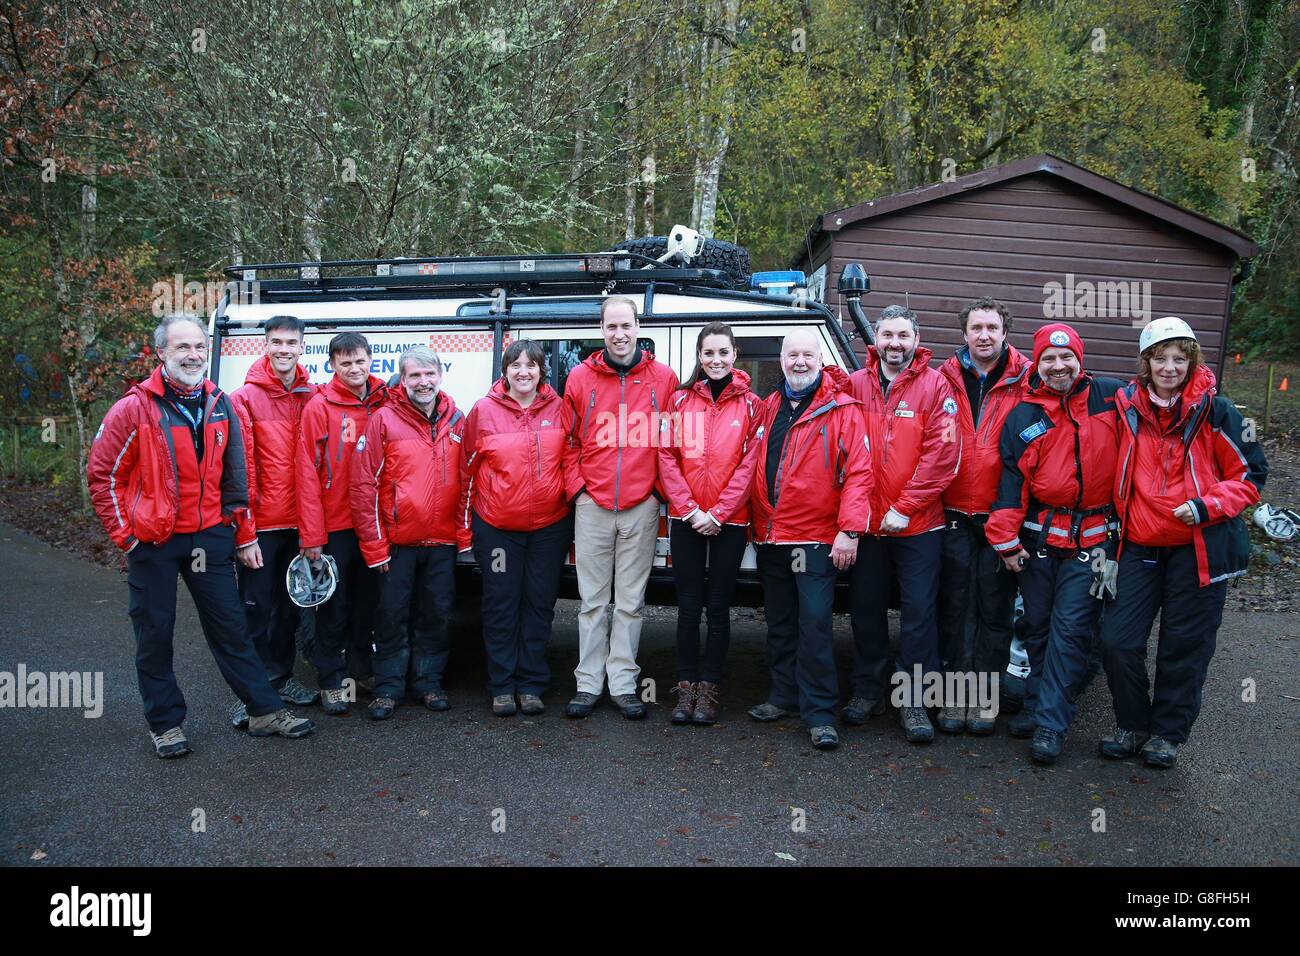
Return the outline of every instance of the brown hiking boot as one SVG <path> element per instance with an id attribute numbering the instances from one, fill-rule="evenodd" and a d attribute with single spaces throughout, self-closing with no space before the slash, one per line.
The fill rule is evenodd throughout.
<path id="1" fill-rule="evenodd" d="M 719 686 L 715 683 L 709 682 L 700 682 L 697 686 L 696 702 L 692 722 L 699 725 L 711 725 L 716 722 L 720 707 L 718 697 Z"/>
<path id="2" fill-rule="evenodd" d="M 677 694 L 678 698 L 677 704 L 671 716 L 671 722 L 675 724 L 685 724 L 691 722 L 695 708 L 695 698 L 698 685 L 687 681 L 682 681 L 671 691 Z"/>

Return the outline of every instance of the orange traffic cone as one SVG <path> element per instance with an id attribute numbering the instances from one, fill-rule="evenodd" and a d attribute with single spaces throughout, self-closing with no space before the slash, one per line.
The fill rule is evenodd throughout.
<path id="1" fill-rule="evenodd" d="M 1284 376 L 1279 386 L 1279 391 L 1289 391 L 1289 376 Z"/>

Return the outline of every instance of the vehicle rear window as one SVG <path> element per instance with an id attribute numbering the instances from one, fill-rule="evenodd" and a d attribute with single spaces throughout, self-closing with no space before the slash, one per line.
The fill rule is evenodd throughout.
<path id="1" fill-rule="evenodd" d="M 753 392 L 762 398 L 766 398 L 780 385 L 784 378 L 780 363 L 781 337 L 757 337 L 743 336 L 738 339 L 738 355 L 735 365 L 749 374 Z"/>
<path id="2" fill-rule="evenodd" d="M 596 299 L 573 300 L 555 299 L 532 301 L 511 301 L 509 308 L 511 317 L 530 316 L 573 316 L 598 318 L 600 310 L 600 300 Z M 492 303 L 489 299 L 462 304 L 457 310 L 457 316 L 474 317 L 490 317 Z"/>

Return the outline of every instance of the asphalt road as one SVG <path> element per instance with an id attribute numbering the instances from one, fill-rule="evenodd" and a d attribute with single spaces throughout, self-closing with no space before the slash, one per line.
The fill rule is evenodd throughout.
<path id="1" fill-rule="evenodd" d="M 1300 863 L 1300 667 L 1300 620 L 1285 614 L 1229 614 L 1222 629 L 1195 735 L 1172 772 L 1097 758 L 1094 742 L 1109 725 L 1110 701 L 1103 679 L 1088 691 L 1059 765 L 1047 770 L 1028 763 L 1026 742 L 1006 737 L 941 737 L 930 747 L 909 746 L 889 717 L 843 731 L 838 752 L 814 752 L 797 721 L 757 726 L 743 711 L 766 696 L 763 632 L 751 616 L 739 611 L 723 722 L 712 728 L 674 728 L 668 721 L 674 672 L 672 613 L 657 613 L 644 629 L 642 675 L 656 679 L 661 695 L 648 720 L 629 723 L 606 705 L 584 722 L 563 719 L 577 647 L 572 602 L 562 604 L 550 659 L 556 679 L 542 719 L 494 719 L 484 692 L 481 652 L 462 646 L 447 680 L 454 710 L 437 715 L 409 705 L 384 725 L 302 709 L 318 720 L 318 732 L 300 741 L 252 739 L 231 729 L 224 718 L 232 696 L 218 675 L 183 587 L 177 632 L 176 671 L 190 706 L 186 729 L 196 753 L 180 761 L 158 761 L 146 733 L 135 679 L 124 575 L 83 563 L 7 526 L 0 530 L 0 671 L 103 671 L 105 704 L 98 719 L 67 709 L 0 709 L 0 862 L 11 865 L 367 864 L 1030 865 L 1271 865 Z M 846 620 L 837 625 L 842 676 L 847 670 L 851 641 Z M 1241 701 L 1244 678 L 1256 681 L 1257 701 Z"/>

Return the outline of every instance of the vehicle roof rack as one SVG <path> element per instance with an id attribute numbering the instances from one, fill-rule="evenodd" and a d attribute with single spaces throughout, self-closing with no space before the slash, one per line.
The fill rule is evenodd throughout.
<path id="1" fill-rule="evenodd" d="M 568 287 L 587 290 L 634 286 L 663 281 L 725 289 L 736 288 L 730 278 L 721 270 L 671 266 L 635 252 L 615 252 L 462 257 L 430 257 L 260 263 L 231 266 L 223 271 L 231 280 L 257 284 L 260 296 L 270 299 L 341 294 L 362 299 L 369 294 L 446 294 L 453 291 L 502 288 L 510 290 Z"/>

